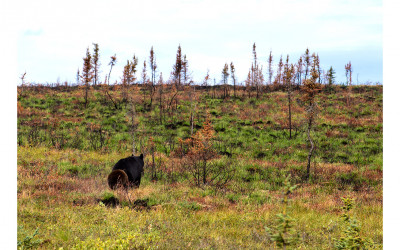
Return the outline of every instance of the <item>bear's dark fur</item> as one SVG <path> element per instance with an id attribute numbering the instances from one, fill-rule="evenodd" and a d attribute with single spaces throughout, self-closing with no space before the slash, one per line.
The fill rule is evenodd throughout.
<path id="1" fill-rule="evenodd" d="M 119 187 L 122 187 L 127 188 L 129 183 L 128 177 L 125 171 L 118 169 L 119 170 L 114 170 L 109 174 L 108 179 L 108 184 L 111 189 L 115 189 Z"/>
<path id="2" fill-rule="evenodd" d="M 144 165 L 143 154 L 139 156 L 132 156 L 119 160 L 114 166 L 111 173 L 108 177 L 108 183 L 110 188 L 113 189 L 117 188 L 118 184 L 120 184 L 125 187 L 139 187 L 142 174 Z M 126 174 L 127 180 L 124 174 Z"/>

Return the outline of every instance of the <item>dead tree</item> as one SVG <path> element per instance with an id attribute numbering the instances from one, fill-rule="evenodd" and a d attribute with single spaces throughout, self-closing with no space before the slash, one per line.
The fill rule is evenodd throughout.
<path id="1" fill-rule="evenodd" d="M 351 87 L 352 85 L 352 66 L 350 61 L 349 63 L 345 65 L 346 78 L 347 82 L 348 89 L 347 94 L 347 105 L 349 106 L 350 104 Z"/>
<path id="2" fill-rule="evenodd" d="M 150 53 L 149 64 L 150 62 L 151 80 L 151 85 L 149 86 L 150 94 L 150 109 L 152 108 L 153 98 L 155 91 L 156 72 L 157 67 L 156 60 L 154 52 L 153 47 L 151 47 Z"/>
<path id="3" fill-rule="evenodd" d="M 112 56 L 111 55 L 111 59 L 109 65 L 110 65 L 110 69 L 107 80 L 108 80 L 107 82 L 109 86 L 109 82 L 111 73 L 113 67 L 116 63 L 117 57 L 116 59 L 116 55 Z M 78 71 L 79 73 L 79 70 Z"/>
<path id="4" fill-rule="evenodd" d="M 223 78 L 222 80 L 224 92 L 224 99 L 228 97 L 228 88 L 227 84 L 229 75 L 228 69 L 228 65 L 226 62 L 222 71 L 222 78 Z"/>
<path id="5" fill-rule="evenodd" d="M 162 105 L 163 98 L 162 100 L 163 95 L 164 85 L 163 80 L 162 73 L 161 71 L 160 76 L 158 82 L 159 101 L 159 114 L 160 124 L 162 124 L 163 116 L 163 103 Z M 165 118 L 164 119 L 165 121 Z"/>
<path id="6" fill-rule="evenodd" d="M 272 67 L 273 60 L 272 51 L 270 51 L 270 54 L 268 60 L 268 84 L 271 85 L 272 83 L 273 70 Z"/>
<path id="7" fill-rule="evenodd" d="M 236 97 L 236 81 L 235 72 L 235 68 L 233 64 L 233 62 L 231 62 L 230 66 L 231 76 L 233 83 L 234 97 Z"/>
<path id="8" fill-rule="evenodd" d="M 127 111 L 127 114 L 130 119 L 131 123 L 131 128 L 132 146 L 132 154 L 135 155 L 136 153 L 135 137 L 136 127 L 137 129 L 136 118 L 136 112 L 134 103 L 132 99 L 132 97 L 130 97 L 129 102 L 130 103 L 129 107 Z"/>
<path id="9" fill-rule="evenodd" d="M 311 160 L 315 147 L 314 148 L 314 143 L 311 136 L 312 126 L 318 109 L 317 104 L 315 100 L 316 95 L 321 91 L 321 84 L 318 83 L 317 80 L 319 76 L 318 67 L 319 62 L 315 54 L 312 54 L 313 60 L 311 71 L 311 77 L 305 80 L 303 86 L 302 84 L 302 89 L 304 93 L 303 98 L 305 105 L 305 109 L 307 113 L 307 136 L 310 143 L 310 149 L 308 155 L 307 165 L 305 179 L 309 179 L 310 174 L 310 170 Z"/>
<path id="10" fill-rule="evenodd" d="M 292 86 L 292 82 L 294 74 L 294 67 L 293 65 L 289 65 L 289 56 L 288 54 L 286 61 L 286 63 L 284 67 L 284 78 L 287 91 L 288 101 L 288 112 L 289 132 L 289 139 L 291 139 L 292 135 L 292 123 L 291 116 L 292 118 L 291 111 L 291 100 Z"/>

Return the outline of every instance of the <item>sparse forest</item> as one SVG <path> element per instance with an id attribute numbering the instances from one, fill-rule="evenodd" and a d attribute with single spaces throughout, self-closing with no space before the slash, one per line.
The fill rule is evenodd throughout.
<path id="1" fill-rule="evenodd" d="M 382 248 L 383 238 L 382 174 L 383 168 L 382 108 L 383 104 L 382 85 L 353 85 L 351 61 L 342 67 L 346 73 L 346 84 L 337 83 L 335 69 L 321 69 L 319 55 L 307 49 L 299 59 L 268 52 L 268 58 L 258 57 L 255 43 L 252 48 L 253 56 L 245 82 L 238 82 L 235 62 L 226 62 L 220 69 L 219 84 L 212 84 L 209 72 L 202 82 L 193 82 L 189 59 L 180 45 L 171 63 L 171 72 L 158 72 L 156 48 L 151 47 L 149 57 L 141 59 L 133 55 L 131 60 L 123 61 L 116 55 L 110 57 L 108 65 L 100 65 L 101 47 L 94 42 L 92 50 L 88 46 L 77 74 L 77 83 L 39 85 L 26 82 L 26 73 L 22 74 L 17 96 L 18 114 L 17 134 L 18 152 L 17 166 L 18 178 L 18 247 L 81 249 L 192 249 L 271 249 L 276 248 L 325 249 L 357 249 Z M 140 188 L 110 190 L 106 180 L 114 164 L 121 158 L 142 153 L 145 157 L 144 175 Z M 117 62 L 125 65 L 122 72 L 112 71 Z M 119 81 L 111 84 L 110 75 L 119 75 Z M 268 67 L 262 69 L 262 59 Z"/>

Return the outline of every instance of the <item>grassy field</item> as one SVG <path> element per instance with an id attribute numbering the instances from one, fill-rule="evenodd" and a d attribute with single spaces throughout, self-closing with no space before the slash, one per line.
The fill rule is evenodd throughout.
<path id="1" fill-rule="evenodd" d="M 293 91 L 292 117 L 293 131 L 289 139 L 287 95 L 283 88 L 267 89 L 259 99 L 241 89 L 233 96 L 222 98 L 222 88 L 198 88 L 194 91 L 189 87 L 179 90 L 166 86 L 155 91 L 151 101 L 151 92 L 138 84 L 127 87 L 102 85 L 90 88 L 88 106 L 84 107 L 84 90 L 80 87 L 59 86 L 55 87 L 18 87 L 18 245 L 44 248 L 85 249 L 89 248 L 118 249 L 174 249 L 181 248 L 230 249 L 243 248 L 254 249 L 279 248 L 279 241 L 265 229 L 279 226 L 278 214 L 290 215 L 293 220 L 288 228 L 299 238 L 287 247 L 302 249 L 328 249 L 339 248 L 340 237 L 345 242 L 370 242 L 369 247 L 382 248 L 383 235 L 382 178 L 382 86 L 339 86 L 325 87 L 317 96 L 318 110 L 311 135 L 316 147 L 312 160 L 310 179 L 306 180 L 305 175 L 309 145 L 306 132 L 306 112 L 300 101 L 302 93 L 298 90 Z M 128 190 L 109 190 L 106 179 L 116 161 L 132 154 L 132 134 L 135 139 L 135 151 L 145 155 L 145 171 L 140 188 Z M 206 184 L 196 182 L 195 162 L 187 158 L 191 148 L 190 139 L 203 131 L 207 116 L 214 131 L 211 141 L 213 156 L 206 160 L 209 167 Z M 355 205 L 347 213 L 352 220 L 344 221 L 343 197 L 352 198 Z M 285 177 L 291 174 L 290 184 L 298 187 L 289 195 L 283 195 Z M 352 227 L 359 230 L 355 241 L 346 231 L 354 218 L 359 222 Z M 193 134 L 191 134 L 191 113 L 193 117 Z M 290 239 L 288 232 L 283 234 L 285 239 Z M 282 200 L 288 197 L 288 207 Z"/>

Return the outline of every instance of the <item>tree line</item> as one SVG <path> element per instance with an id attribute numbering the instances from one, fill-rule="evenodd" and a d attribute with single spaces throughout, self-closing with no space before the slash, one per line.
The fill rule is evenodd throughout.
<path id="1" fill-rule="evenodd" d="M 274 61 L 274 57 L 270 51 L 267 62 L 267 68 L 265 74 L 262 66 L 257 58 L 256 45 L 254 42 L 252 51 L 253 55 L 253 60 L 246 79 L 243 83 L 238 82 L 235 73 L 235 67 L 233 62 L 227 63 L 222 67 L 220 83 L 224 88 L 224 96 L 228 95 L 226 84 L 233 87 L 233 94 L 235 95 L 237 85 L 242 85 L 256 90 L 256 95 L 258 98 L 263 89 L 263 86 L 270 85 L 281 85 L 285 84 L 285 76 L 286 70 L 283 56 L 281 55 L 275 67 Z M 132 59 L 127 61 L 124 67 L 120 81 L 116 81 L 115 84 L 137 84 L 135 83 L 149 84 L 153 86 L 157 84 L 157 76 L 162 79 L 162 72 L 158 72 L 155 52 L 153 46 L 151 46 L 149 58 L 144 60 L 140 82 L 136 75 L 138 64 L 138 58 L 134 55 Z M 93 42 L 93 50 L 92 55 L 87 47 L 86 55 L 83 59 L 84 62 L 81 71 L 78 68 L 77 77 L 77 83 L 85 84 L 91 84 L 95 86 L 101 82 L 99 78 L 100 66 L 100 60 L 99 45 Z M 189 69 L 189 63 L 186 54 L 182 54 L 182 47 L 179 45 L 177 50 L 175 63 L 173 64 L 169 79 L 165 82 L 178 86 L 195 84 L 192 78 L 192 74 Z M 293 77 L 292 81 L 298 88 L 302 83 L 310 75 L 312 55 L 307 47 L 304 53 L 299 58 L 296 63 L 291 63 L 290 66 L 293 67 Z M 318 83 L 330 85 L 335 83 L 336 73 L 332 66 L 326 71 L 321 68 L 318 63 L 317 68 L 318 75 L 317 79 Z M 347 86 L 352 84 L 352 67 L 351 62 L 345 65 L 346 82 Z M 109 80 L 113 66 L 117 63 L 117 58 L 114 54 L 109 61 L 110 70 L 103 83 L 110 84 Z M 207 82 L 210 80 L 209 72 L 202 83 L 195 83 L 198 85 L 211 85 Z M 289 54 L 286 57 L 286 64 L 289 64 Z M 149 64 L 150 77 L 146 71 Z M 231 76 L 231 81 L 228 77 Z M 319 61 L 319 56 L 317 55 Z"/>

